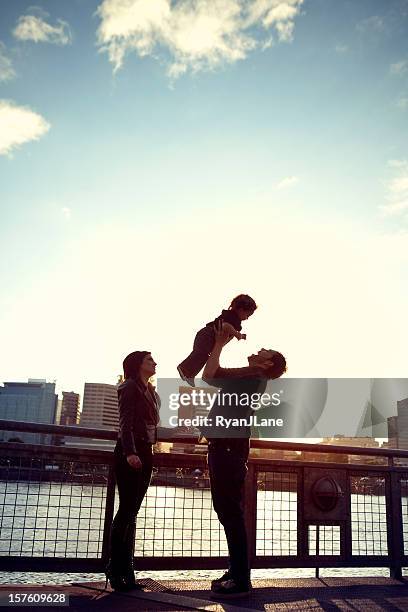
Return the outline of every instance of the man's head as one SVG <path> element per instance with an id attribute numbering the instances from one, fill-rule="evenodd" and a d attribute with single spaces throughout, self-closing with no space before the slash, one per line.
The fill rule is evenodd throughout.
<path id="1" fill-rule="evenodd" d="M 280 353 L 274 350 L 261 348 L 256 354 L 248 355 L 248 364 L 251 366 L 256 366 L 262 368 L 265 378 L 272 379 L 279 378 L 287 370 L 285 357 Z"/>

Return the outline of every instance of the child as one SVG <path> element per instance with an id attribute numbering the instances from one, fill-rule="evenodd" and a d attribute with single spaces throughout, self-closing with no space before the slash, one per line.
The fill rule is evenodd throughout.
<path id="1" fill-rule="evenodd" d="M 253 314 L 257 307 L 255 301 L 249 296 L 244 294 L 240 294 L 232 300 L 228 310 L 222 310 L 222 314 L 214 320 L 208 323 L 196 334 L 193 347 L 193 350 L 187 358 L 179 364 L 177 368 L 181 379 L 194 386 L 194 378 L 204 366 L 213 348 L 215 340 L 214 324 L 220 321 L 226 324 L 226 326 L 230 333 L 238 339 L 246 339 L 246 335 L 241 333 L 241 321 L 248 319 Z"/>

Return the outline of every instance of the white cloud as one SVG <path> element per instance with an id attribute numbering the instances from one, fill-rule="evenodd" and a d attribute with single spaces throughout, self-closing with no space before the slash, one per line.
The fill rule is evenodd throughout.
<path id="1" fill-rule="evenodd" d="M 169 74 L 173 79 L 187 71 L 211 70 L 224 63 L 232 63 L 246 58 L 249 52 L 257 48 L 264 49 L 271 44 L 271 28 L 275 30 L 279 41 L 289 42 L 293 39 L 294 21 L 299 13 L 304 0 L 188 0 L 173 2 L 169 0 L 103 0 L 97 11 L 101 21 L 97 35 L 98 43 L 102 51 L 106 51 L 115 71 L 122 67 L 126 52 L 135 51 L 141 57 L 148 55 L 161 56 L 162 50 L 167 50 L 166 60 Z"/>
<path id="2" fill-rule="evenodd" d="M 289 176 L 291 177 L 286 177 L 279 182 L 276 186 L 276 189 L 280 190 L 285 189 L 292 186 L 297 184 L 299 182 L 299 178 L 295 176 Z"/>
<path id="3" fill-rule="evenodd" d="M 71 217 L 72 212 L 70 208 L 68 207 L 63 207 L 61 210 L 62 213 L 65 219 L 69 220 Z"/>
<path id="4" fill-rule="evenodd" d="M 399 109 L 404 110 L 408 109 L 408 97 L 401 96 L 396 102 L 396 105 Z"/>
<path id="5" fill-rule="evenodd" d="M 13 101 L 0 100 L 0 155 L 5 155 L 10 154 L 13 150 L 26 143 L 33 140 L 37 140 L 45 134 L 50 128 L 50 124 L 40 115 L 26 107 L 16 105 Z"/>
<path id="6" fill-rule="evenodd" d="M 384 30 L 385 26 L 383 18 L 377 15 L 375 15 L 360 21 L 357 25 L 357 29 L 361 32 L 380 32 Z"/>
<path id="7" fill-rule="evenodd" d="M 349 48 L 347 45 L 343 44 L 337 44 L 335 47 L 335 51 L 340 54 L 342 54 L 346 53 L 349 49 Z"/>
<path id="8" fill-rule="evenodd" d="M 390 65 L 390 73 L 397 76 L 405 74 L 408 70 L 408 60 L 402 60 L 400 61 Z"/>
<path id="9" fill-rule="evenodd" d="M 6 53 L 6 48 L 4 44 L 0 40 L 0 82 L 4 82 L 9 80 L 15 77 L 16 75 L 12 65 L 12 63 Z"/>
<path id="10" fill-rule="evenodd" d="M 261 47 L 262 51 L 264 51 L 273 46 L 273 37 L 271 36 L 262 43 Z"/>
<path id="11" fill-rule="evenodd" d="M 399 216 L 408 210 L 408 160 L 391 160 L 388 165 L 392 168 L 393 174 L 392 178 L 386 183 L 386 203 L 379 207 L 382 215 L 387 217 L 394 216 L 392 217 Z"/>
<path id="12" fill-rule="evenodd" d="M 388 166 L 392 168 L 395 168 L 400 169 L 408 167 L 408 163 L 406 160 L 394 159 L 393 159 L 388 161 Z"/>
<path id="13" fill-rule="evenodd" d="M 19 18 L 13 33 L 16 38 L 23 41 L 44 42 L 55 44 L 64 45 L 71 43 L 72 39 L 69 24 L 61 19 L 57 19 L 57 25 L 52 25 L 46 22 L 42 17 L 38 17 L 34 15 L 24 15 Z"/>

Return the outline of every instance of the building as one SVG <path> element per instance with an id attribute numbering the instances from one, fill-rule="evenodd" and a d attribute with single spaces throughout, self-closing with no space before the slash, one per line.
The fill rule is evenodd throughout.
<path id="1" fill-rule="evenodd" d="M 391 448 L 398 448 L 398 416 L 392 416 L 387 418 L 388 438 L 388 442 L 384 446 Z"/>
<path id="2" fill-rule="evenodd" d="M 49 383 L 42 379 L 29 379 L 27 383 L 19 382 L 5 382 L 3 387 L 0 387 L 0 419 L 40 423 L 55 424 L 58 398 L 55 392 L 55 382 Z M 51 444 L 51 434 L 29 433 L 22 432 L 0 431 L 0 441 L 10 441 L 10 439 L 27 443 L 38 444 Z"/>
<path id="3" fill-rule="evenodd" d="M 338 434 L 332 437 L 323 438 L 321 443 L 330 445 L 369 448 L 378 449 L 380 446 L 379 442 L 374 438 L 369 436 L 361 437 L 347 437 L 341 434 Z M 377 464 L 378 460 L 375 456 L 365 455 L 343 455 L 330 453 L 324 458 L 319 460 L 350 463 L 360 463 Z"/>
<path id="4" fill-rule="evenodd" d="M 80 427 L 107 429 L 118 431 L 119 425 L 119 418 L 117 389 L 116 385 L 100 383 L 85 383 L 84 388 L 82 410 L 79 422 Z M 67 446 L 71 446 L 94 449 L 103 449 L 110 450 L 114 447 L 115 442 L 111 440 L 100 440 L 96 438 L 91 438 L 67 437 L 65 443 Z"/>
<path id="5" fill-rule="evenodd" d="M 80 419 L 80 426 L 98 428 L 118 430 L 119 421 L 117 389 L 117 385 L 98 383 L 85 383 L 84 388 L 83 402 L 82 411 Z"/>
<path id="6" fill-rule="evenodd" d="M 369 436 L 361 437 L 347 437 L 341 434 L 338 434 L 332 437 L 327 437 L 323 438 L 321 444 L 330 444 L 339 446 L 361 447 L 366 448 L 379 448 L 379 442 L 374 438 Z"/>
<path id="7" fill-rule="evenodd" d="M 60 423 L 62 407 L 62 400 L 59 396 L 57 402 L 57 407 L 55 421 L 58 425 Z"/>
<path id="8" fill-rule="evenodd" d="M 402 449 L 408 449 L 408 398 L 406 398 L 397 402 L 397 415 L 387 418 L 388 434 L 388 447 Z"/>
<path id="9" fill-rule="evenodd" d="M 61 413 L 59 423 L 61 425 L 76 425 L 79 423 L 80 415 L 80 395 L 74 392 L 64 392 L 63 390 L 62 395 L 63 395 L 62 402 Z"/>

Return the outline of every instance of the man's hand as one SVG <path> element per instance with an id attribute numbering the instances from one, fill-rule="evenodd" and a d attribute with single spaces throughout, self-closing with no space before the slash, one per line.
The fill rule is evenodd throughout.
<path id="1" fill-rule="evenodd" d="M 222 346 L 226 345 L 230 341 L 234 335 L 231 330 L 235 331 L 231 324 L 219 321 L 214 324 L 215 338 L 215 342 Z"/>
<path id="2" fill-rule="evenodd" d="M 130 466 L 137 471 L 140 471 L 142 468 L 142 463 L 138 455 L 134 454 L 127 456 L 127 461 Z"/>

